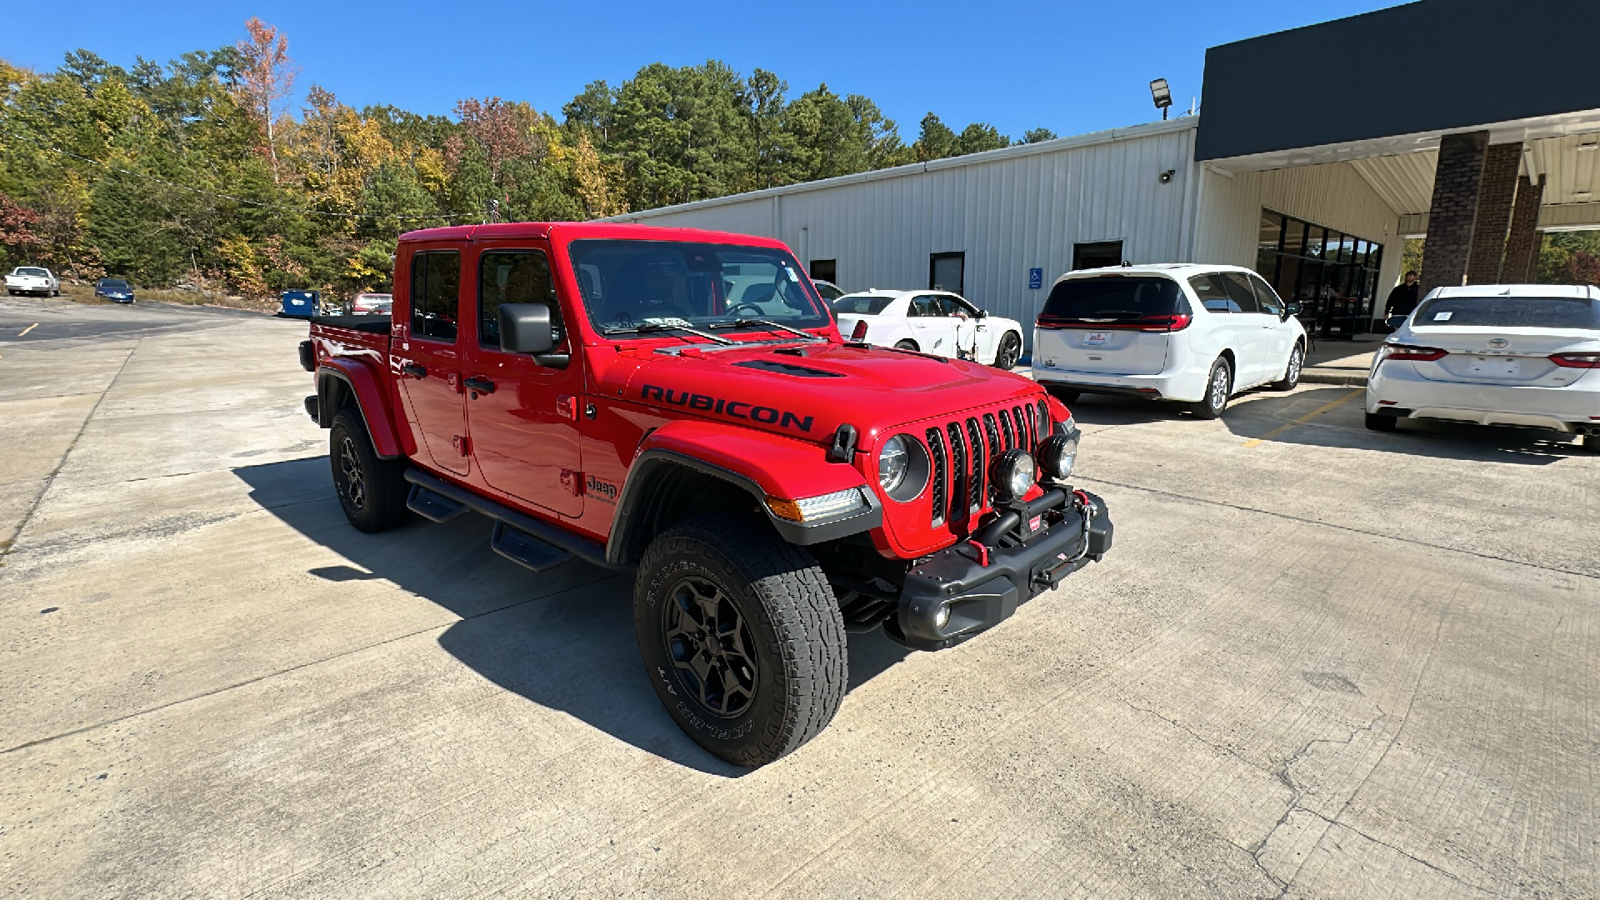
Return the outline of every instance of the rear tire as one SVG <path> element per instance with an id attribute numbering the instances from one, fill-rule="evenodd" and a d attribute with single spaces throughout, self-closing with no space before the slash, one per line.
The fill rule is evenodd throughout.
<path id="1" fill-rule="evenodd" d="M 1020 359 L 1021 355 L 1021 337 L 1015 332 L 1007 332 L 1002 338 L 996 352 L 994 366 L 1005 371 L 1011 371 Z"/>
<path id="2" fill-rule="evenodd" d="M 1207 419 L 1217 419 L 1226 408 L 1231 395 L 1232 375 L 1231 367 L 1226 358 L 1219 358 L 1213 365 L 1210 372 L 1204 397 L 1199 401 L 1191 405 L 1191 409 L 1198 418 Z"/>
<path id="3" fill-rule="evenodd" d="M 738 516 L 716 515 L 689 520 L 657 536 L 639 562 L 634 594 L 635 630 L 647 674 L 668 715 L 700 746 L 730 763 L 750 767 L 762 766 L 792 752 L 823 730 L 840 707 L 848 681 L 845 629 L 834 593 L 810 552 L 782 541 L 768 526 Z"/>
<path id="4" fill-rule="evenodd" d="M 1304 346 L 1297 342 L 1291 353 L 1283 378 L 1273 383 L 1272 387 L 1279 391 L 1289 391 L 1297 387 L 1302 373 L 1304 360 Z"/>
<path id="5" fill-rule="evenodd" d="M 894 346 L 897 349 L 915 352 L 919 352 L 919 346 L 913 341 L 908 339 L 897 342 Z"/>
<path id="6" fill-rule="evenodd" d="M 1069 404 L 1077 401 L 1081 397 L 1081 392 L 1076 390 L 1056 388 L 1047 386 L 1047 392 L 1052 396 L 1064 403 Z"/>
<path id="7" fill-rule="evenodd" d="M 1579 445 L 1582 450 L 1591 453 L 1600 454 L 1600 433 L 1592 433 L 1581 437 Z"/>
<path id="8" fill-rule="evenodd" d="M 1371 431 L 1392 432 L 1396 430 L 1398 417 L 1379 415 L 1372 413 L 1366 413 L 1364 419 L 1365 427 Z"/>
<path id="9" fill-rule="evenodd" d="M 346 517 L 355 528 L 368 533 L 382 532 L 406 523 L 410 515 L 407 503 L 409 487 L 404 478 L 407 464 L 404 459 L 384 460 L 376 455 L 359 409 L 346 407 L 335 414 L 330 431 L 330 465 L 337 495 Z"/>

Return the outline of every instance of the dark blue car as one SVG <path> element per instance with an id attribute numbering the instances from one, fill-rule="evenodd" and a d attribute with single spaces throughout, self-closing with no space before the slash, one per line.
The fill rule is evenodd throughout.
<path id="1" fill-rule="evenodd" d="M 102 298 L 116 302 L 130 304 L 135 302 L 135 294 L 130 284 L 124 280 L 111 278 L 102 278 L 95 283 L 94 294 L 97 298 Z"/>

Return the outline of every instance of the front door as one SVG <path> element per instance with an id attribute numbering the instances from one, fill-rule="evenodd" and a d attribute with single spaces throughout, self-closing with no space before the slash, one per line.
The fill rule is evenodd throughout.
<path id="1" fill-rule="evenodd" d="M 545 249 L 524 244 L 483 247 L 478 254 L 468 293 L 475 324 L 463 371 L 473 457 L 489 489 L 568 517 L 582 515 L 587 488 L 581 468 L 579 430 L 583 412 L 581 357 L 572 353 L 567 368 L 542 367 L 532 356 L 501 351 L 498 328 L 498 308 L 501 303 L 539 303 L 549 305 L 559 351 L 567 352 L 564 324 Z"/>
<path id="2" fill-rule="evenodd" d="M 409 424 L 419 455 L 440 469 L 464 475 L 468 467 L 464 396 L 461 390 L 461 357 L 457 314 L 460 301 L 461 263 L 459 251 L 420 249 L 409 257 L 409 280 L 396 286 L 396 308 L 405 314 L 392 351 Z"/>
<path id="3" fill-rule="evenodd" d="M 908 310 L 908 324 L 921 352 L 948 357 L 955 357 L 955 320 L 945 314 L 940 297 L 936 295 L 917 295 L 911 301 Z"/>

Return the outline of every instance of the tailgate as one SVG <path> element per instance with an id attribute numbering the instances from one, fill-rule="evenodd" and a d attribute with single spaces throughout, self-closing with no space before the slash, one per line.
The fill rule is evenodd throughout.
<path id="1" fill-rule="evenodd" d="M 1055 328 L 1038 327 L 1033 355 L 1049 368 L 1103 375 L 1153 375 L 1162 372 L 1166 364 L 1170 334 L 1145 332 L 1131 329 Z"/>

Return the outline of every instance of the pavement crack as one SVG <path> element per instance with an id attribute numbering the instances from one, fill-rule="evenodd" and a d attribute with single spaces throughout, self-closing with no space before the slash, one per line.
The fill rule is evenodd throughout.
<path id="1" fill-rule="evenodd" d="M 0 544 L 0 564 L 15 550 L 26 529 L 70 457 L 105 398 L 115 386 L 142 344 L 141 339 L 130 350 L 116 373 L 101 392 L 58 462 L 46 478 L 38 493 L 19 522 L 10 540 Z"/>
<path id="2" fill-rule="evenodd" d="M 1308 525 L 1328 528 L 1354 534 L 1386 540 L 1544 571 L 1600 581 L 1600 574 L 1540 564 L 1493 554 L 1436 544 L 1411 538 L 1324 521 L 1232 503 L 1187 495 L 1159 489 L 1091 477 L 1079 477 L 1078 481 L 1093 484 L 1107 485 L 1193 503 L 1264 515 Z"/>
<path id="3" fill-rule="evenodd" d="M 1268 771 L 1261 765 L 1246 758 L 1231 748 L 1214 743 L 1188 727 L 1173 719 L 1155 710 L 1138 706 L 1125 699 L 1117 698 L 1127 707 L 1137 712 L 1150 715 L 1183 732 L 1210 749 L 1229 756 L 1251 768 L 1260 771 Z"/>

